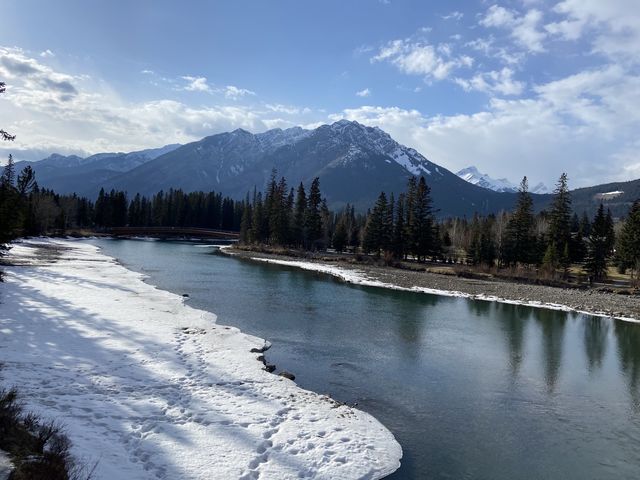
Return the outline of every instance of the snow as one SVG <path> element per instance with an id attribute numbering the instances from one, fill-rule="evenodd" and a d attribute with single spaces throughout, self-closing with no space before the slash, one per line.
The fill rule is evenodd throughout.
<path id="1" fill-rule="evenodd" d="M 475 166 L 469 166 L 457 172 L 456 175 L 462 179 L 472 184 L 485 188 L 499 192 L 517 192 L 517 187 L 505 178 L 495 179 L 486 174 L 481 173 Z"/>
<path id="2" fill-rule="evenodd" d="M 9 258 L 26 266 L 5 267 L 5 283 L 0 285 L 0 350 L 3 367 L 0 371 L 0 383 L 5 387 L 18 386 L 28 410 L 63 423 L 74 445 L 71 453 L 91 466 L 97 461 L 96 479 L 210 478 L 229 479 L 357 478 L 378 479 L 396 470 L 403 452 L 391 433 L 372 416 L 298 387 L 293 381 L 265 372 L 255 350 L 265 347 L 264 340 L 241 333 L 238 329 L 216 324 L 216 315 L 187 306 L 181 297 L 146 284 L 140 274 L 129 271 L 91 245 L 79 241 L 33 240 L 14 245 Z M 63 249 L 56 263 L 40 255 L 43 245 Z"/>
<path id="3" fill-rule="evenodd" d="M 412 158 L 407 155 L 403 148 L 398 147 L 391 155 L 394 160 L 401 166 L 414 175 L 420 175 L 421 171 L 425 171 L 426 173 L 430 175 L 430 172 L 422 165 L 416 165 L 412 162 Z"/>
<path id="4" fill-rule="evenodd" d="M 624 191 L 612 191 L 610 192 L 606 192 L 597 194 L 595 198 L 606 199 L 612 199 L 624 194 Z"/>
<path id="5" fill-rule="evenodd" d="M 602 317 L 613 318 L 604 312 L 589 312 L 578 310 L 569 306 L 555 303 L 545 303 L 538 301 L 513 300 L 491 295 L 474 295 L 462 292 L 436 289 L 414 286 L 409 288 L 369 278 L 363 271 L 348 269 L 335 266 L 310 262 L 272 259 L 256 257 L 252 257 L 252 260 L 292 267 L 331 275 L 345 282 L 364 286 L 381 288 L 452 297 L 459 297 L 485 301 L 492 301 L 509 304 L 522 305 L 538 308 L 543 308 L 568 312 L 573 312 Z M 616 319 L 634 323 L 640 323 L 640 319 L 627 317 L 612 317 Z M 224 252 L 233 255 L 232 251 L 227 247 L 220 247 Z"/>

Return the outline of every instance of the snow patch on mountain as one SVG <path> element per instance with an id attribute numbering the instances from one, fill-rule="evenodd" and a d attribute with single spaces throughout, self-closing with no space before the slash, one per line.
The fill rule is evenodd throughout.
<path id="1" fill-rule="evenodd" d="M 505 178 L 499 179 L 494 179 L 488 175 L 482 173 L 474 166 L 470 166 L 457 172 L 456 175 L 469 183 L 498 192 L 516 192 L 518 187 Z"/>

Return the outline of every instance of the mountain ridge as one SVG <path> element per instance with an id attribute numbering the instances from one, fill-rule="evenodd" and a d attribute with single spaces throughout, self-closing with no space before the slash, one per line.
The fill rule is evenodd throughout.
<path id="1" fill-rule="evenodd" d="M 305 129 L 298 126 L 285 129 L 278 128 L 255 134 L 239 128 L 232 131 L 219 133 L 182 145 L 174 144 L 159 148 L 127 153 L 101 153 L 85 158 L 53 154 L 40 162 L 17 162 L 16 168 L 33 165 L 39 184 L 61 193 L 75 193 L 95 199 L 100 188 L 126 190 L 130 197 L 138 193 L 148 195 L 171 189 L 217 191 L 238 199 L 244 198 L 249 191 L 264 189 L 274 167 L 294 188 L 301 182 L 308 185 L 314 177 L 320 177 L 323 192 L 331 208 L 340 208 L 348 203 L 363 211 L 372 206 L 381 191 L 397 195 L 405 191 L 408 177 L 424 175 L 431 189 L 435 207 L 440 217 L 483 215 L 511 209 L 517 197 L 512 191 L 499 192 L 470 183 L 447 169 L 432 162 L 414 149 L 400 144 L 378 127 L 369 127 L 353 121 L 341 120 L 312 129 Z M 610 190 L 582 195 L 579 188 L 573 205 L 579 213 L 582 208 L 592 212 L 595 196 Z M 538 211 L 550 202 L 550 195 L 534 195 L 534 205 Z M 601 197 L 610 203 L 615 199 L 618 211 L 630 202 L 625 193 L 621 198 Z M 631 186 L 626 191 L 636 192 Z"/>

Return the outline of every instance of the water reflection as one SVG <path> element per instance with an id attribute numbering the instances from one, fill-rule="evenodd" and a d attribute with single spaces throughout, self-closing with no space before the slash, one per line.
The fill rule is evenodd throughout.
<path id="1" fill-rule="evenodd" d="M 583 319 L 584 329 L 584 344 L 588 365 L 588 369 L 591 374 L 596 370 L 601 368 L 606 351 L 607 338 L 609 330 L 610 320 L 599 317 L 586 317 Z"/>
<path id="2" fill-rule="evenodd" d="M 505 334 L 509 355 L 508 359 L 512 383 L 516 381 L 523 359 L 524 334 L 528 318 L 530 317 L 530 311 L 518 305 L 501 304 L 499 309 L 500 315 L 498 318 L 502 320 L 502 330 Z"/>
<path id="3" fill-rule="evenodd" d="M 545 380 L 548 393 L 554 393 L 558 378 L 561 366 L 565 325 L 567 316 L 566 314 L 551 310 L 544 309 L 540 309 L 534 313 L 536 323 L 540 326 L 542 334 L 542 346 Z"/>
<path id="4" fill-rule="evenodd" d="M 638 390 L 638 381 L 640 377 L 640 329 L 638 325 L 627 322 L 617 321 L 614 325 L 614 331 L 617 339 L 618 353 L 621 369 L 625 374 L 628 380 L 629 390 L 632 399 L 636 409 L 640 409 L 640 393 Z"/>

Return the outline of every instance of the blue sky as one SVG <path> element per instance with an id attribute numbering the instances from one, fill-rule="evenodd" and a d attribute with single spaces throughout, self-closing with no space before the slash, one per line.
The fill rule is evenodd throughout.
<path id="1" fill-rule="evenodd" d="M 431 160 L 453 171 L 472 164 L 495 177 L 507 177 L 516 182 L 524 175 L 551 185 L 563 170 L 569 172 L 572 187 L 640 177 L 639 139 L 640 115 L 640 5 L 634 0 L 403 1 L 399 0 L 247 1 L 66 1 L 4 0 L 0 28 L 0 77 L 9 87 L 0 100 L 1 127 L 19 136 L 15 143 L 0 145 L 0 157 L 12 152 L 17 159 L 39 159 L 53 152 L 85 154 L 103 151 L 127 151 L 196 139 L 240 127 L 256 132 L 295 125 L 312 127 L 346 117 L 383 128 L 399 141 L 417 149 Z"/>

